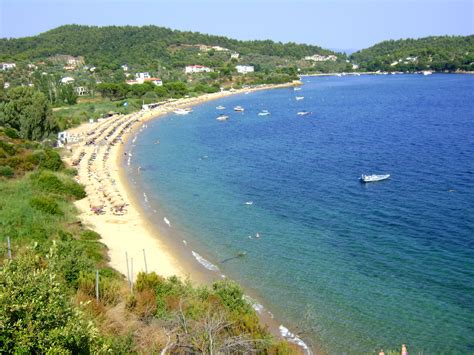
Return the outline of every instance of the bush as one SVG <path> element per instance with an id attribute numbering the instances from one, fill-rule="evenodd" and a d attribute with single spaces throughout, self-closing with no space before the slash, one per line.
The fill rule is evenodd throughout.
<path id="1" fill-rule="evenodd" d="M 14 170 L 9 166 L 0 166 L 0 176 L 7 177 L 12 177 L 14 174 Z"/>
<path id="2" fill-rule="evenodd" d="M 32 175 L 35 185 L 45 192 L 60 194 L 75 198 L 76 199 L 81 199 L 85 197 L 86 193 L 84 187 L 73 180 L 69 179 L 64 179 L 64 181 L 58 176 L 51 172 L 45 171 L 40 172 L 40 173 Z"/>
<path id="3" fill-rule="evenodd" d="M 100 239 L 102 237 L 98 233 L 92 230 L 83 230 L 80 236 L 81 240 L 88 240 L 95 241 Z"/>
<path id="4" fill-rule="evenodd" d="M 46 159 L 42 160 L 40 163 L 40 168 L 48 169 L 50 170 L 57 171 L 63 168 L 64 167 L 64 163 L 62 161 L 60 156 L 55 150 L 51 149 L 47 149 L 43 152 L 45 152 Z"/>
<path id="5" fill-rule="evenodd" d="M 253 313 L 253 309 L 243 298 L 243 291 L 240 286 L 236 283 L 232 281 L 228 280 L 224 280 L 213 283 L 212 287 L 215 293 L 220 299 L 223 304 L 229 311 L 238 313 L 242 314 L 249 313 Z"/>
<path id="6" fill-rule="evenodd" d="M 0 148 L 9 155 L 13 155 L 16 153 L 16 149 L 15 149 L 14 145 L 13 145 L 2 140 L 0 140 Z"/>
<path id="7" fill-rule="evenodd" d="M 63 212 L 58 204 L 53 198 L 46 196 L 37 196 L 30 199 L 30 206 L 42 212 L 53 215 L 63 215 Z"/>
<path id="8" fill-rule="evenodd" d="M 17 139 L 20 138 L 18 131 L 10 127 L 6 127 L 5 129 L 4 127 L 4 132 L 6 136 L 13 139 Z"/>

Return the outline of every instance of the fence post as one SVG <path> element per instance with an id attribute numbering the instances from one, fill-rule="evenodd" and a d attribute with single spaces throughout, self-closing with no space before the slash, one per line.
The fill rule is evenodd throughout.
<path id="1" fill-rule="evenodd" d="M 99 302 L 99 272 L 100 271 L 96 270 L 96 288 L 95 286 L 96 290 L 96 301 Z"/>
<path id="2" fill-rule="evenodd" d="M 148 273 L 147 266 L 147 262 L 146 258 L 145 249 L 143 249 L 143 253 L 145 266 L 145 273 Z"/>
<path id="3" fill-rule="evenodd" d="M 129 283 L 130 289 L 131 287 L 131 281 L 130 276 L 129 265 L 128 256 L 128 252 L 126 252 L 126 256 L 127 270 L 127 278 Z"/>
<path id="4" fill-rule="evenodd" d="M 133 293 L 133 256 L 131 259 L 131 282 L 130 286 Z"/>
<path id="5" fill-rule="evenodd" d="M 7 242 L 8 254 L 8 258 L 11 259 L 12 259 L 11 252 L 11 246 L 10 237 L 7 237 Z"/>

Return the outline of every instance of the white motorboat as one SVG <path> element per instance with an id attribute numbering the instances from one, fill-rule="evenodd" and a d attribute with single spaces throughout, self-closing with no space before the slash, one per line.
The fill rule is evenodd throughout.
<path id="1" fill-rule="evenodd" d="M 192 109 L 190 108 L 185 108 L 183 109 L 182 108 L 174 110 L 174 113 L 178 115 L 184 115 L 188 114 L 192 112 Z"/>
<path id="2" fill-rule="evenodd" d="M 303 100 L 305 98 L 302 96 L 296 96 L 296 100 L 299 101 L 299 100 Z"/>
<path id="3" fill-rule="evenodd" d="M 224 106 L 220 105 L 215 108 L 218 110 L 223 110 L 226 108 Z"/>
<path id="4" fill-rule="evenodd" d="M 301 89 L 301 87 L 294 87 L 294 91 L 300 91 Z"/>
<path id="5" fill-rule="evenodd" d="M 311 112 L 307 111 L 301 111 L 297 112 L 297 115 L 300 116 L 305 116 L 311 114 Z"/>
<path id="6" fill-rule="evenodd" d="M 390 176 L 390 174 L 377 175 L 373 174 L 374 175 L 361 175 L 360 181 L 364 183 L 372 182 L 376 182 L 385 180 L 389 178 Z"/>
<path id="7" fill-rule="evenodd" d="M 241 112 L 245 111 L 243 110 L 245 109 L 241 106 L 236 106 L 235 108 L 234 106 L 234 111 Z"/>
<path id="8" fill-rule="evenodd" d="M 263 110 L 257 114 L 259 115 L 257 116 L 266 116 L 270 115 L 270 112 L 267 110 Z"/>
<path id="9" fill-rule="evenodd" d="M 424 71 L 422 72 L 424 76 L 430 75 L 434 72 L 430 71 Z"/>
<path id="10" fill-rule="evenodd" d="M 216 120 L 221 121 L 225 121 L 229 119 L 229 116 L 227 115 L 222 115 L 224 114 L 220 115 L 216 118 Z"/>

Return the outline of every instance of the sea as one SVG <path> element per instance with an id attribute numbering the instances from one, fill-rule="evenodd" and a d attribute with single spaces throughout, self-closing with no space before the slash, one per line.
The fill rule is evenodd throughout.
<path id="1" fill-rule="evenodd" d="M 257 311 L 274 317 L 281 325 L 281 332 L 300 344 L 329 353 L 370 353 L 385 349 L 399 349 L 405 343 L 410 353 L 474 353 L 474 75 L 404 75 L 380 75 L 303 77 L 301 89 L 285 88 L 239 94 L 197 105 L 189 115 L 170 114 L 145 124 L 127 144 L 126 149 L 131 155 L 123 164 L 131 184 L 151 221 L 176 246 L 195 269 L 214 275 L 216 280 L 225 277 L 241 283 Z M 390 174 L 389 180 L 364 184 L 359 181 L 361 174 Z M 230 118 L 223 122 L 215 120 L 220 113 Z M 244 108 L 243 113 L 232 110 L 237 104 Z M 269 115 L 259 117 L 261 110 L 268 110 Z"/>

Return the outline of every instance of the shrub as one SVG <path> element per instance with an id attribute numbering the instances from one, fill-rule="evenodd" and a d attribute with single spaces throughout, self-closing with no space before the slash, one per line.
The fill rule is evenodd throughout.
<path id="1" fill-rule="evenodd" d="M 10 155 L 14 155 L 16 153 L 16 149 L 15 149 L 14 145 L 13 145 L 2 140 L 0 140 L 0 148 L 2 148 L 4 152 L 5 152 Z"/>
<path id="2" fill-rule="evenodd" d="M 46 196 L 37 196 L 30 199 L 30 206 L 42 212 L 53 215 L 63 215 L 63 213 L 61 209 L 56 201 L 50 197 Z"/>
<path id="3" fill-rule="evenodd" d="M 12 177 L 14 174 L 14 170 L 9 166 L 0 166 L 0 176 L 7 177 Z"/>
<path id="4" fill-rule="evenodd" d="M 79 199 L 84 198 L 86 194 L 84 187 L 73 180 L 69 179 L 62 179 L 54 173 L 47 171 L 43 171 L 39 173 L 32 175 L 35 185 L 45 192 L 55 193 L 64 195 L 72 197 Z"/>
<path id="5" fill-rule="evenodd" d="M 40 163 L 40 167 L 43 168 L 55 171 L 57 171 L 63 168 L 64 167 L 64 163 L 62 161 L 60 156 L 55 150 L 51 149 L 47 149 L 44 151 L 47 159 L 42 160 Z"/>
<path id="6" fill-rule="evenodd" d="M 154 272 L 149 273 L 139 272 L 136 279 L 135 287 L 138 292 L 140 292 L 148 290 L 155 292 L 159 285 L 163 284 L 165 281 L 165 279 Z"/>
<path id="7" fill-rule="evenodd" d="M 240 286 L 236 283 L 232 281 L 228 280 L 224 280 L 213 283 L 212 287 L 215 293 L 220 299 L 224 306 L 232 312 L 241 313 L 239 314 L 249 313 L 253 313 L 252 307 L 243 299 L 243 291 Z"/>
<path id="8" fill-rule="evenodd" d="M 13 128 L 9 127 L 5 127 L 4 130 L 5 135 L 10 138 L 15 139 L 21 138 L 20 137 L 18 131 Z"/>
<path id="9" fill-rule="evenodd" d="M 85 230 L 81 232 L 80 238 L 83 240 L 98 240 L 102 237 L 98 233 L 92 230 Z"/>

